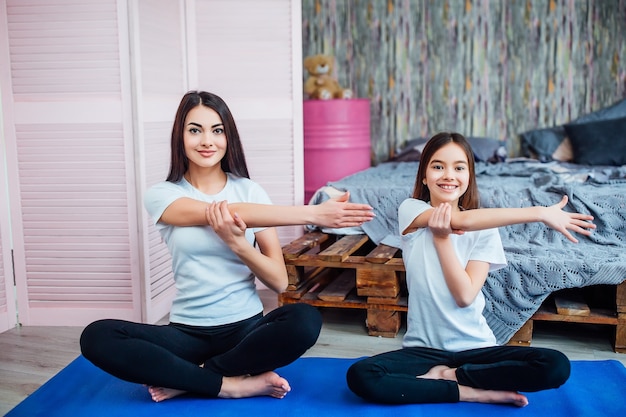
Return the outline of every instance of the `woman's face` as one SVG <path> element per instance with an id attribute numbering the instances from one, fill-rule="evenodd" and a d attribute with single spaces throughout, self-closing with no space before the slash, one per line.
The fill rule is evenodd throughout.
<path id="1" fill-rule="evenodd" d="M 429 189 L 432 206 L 437 206 L 444 202 L 450 203 L 454 208 L 458 207 L 458 202 L 462 195 L 466 192 L 469 182 L 469 164 L 465 153 L 462 147 L 455 143 L 448 143 L 435 152 L 429 162 L 425 172 L 425 177 L 422 181 Z"/>
<path id="2" fill-rule="evenodd" d="M 227 140 L 222 121 L 219 115 L 211 108 L 200 105 L 192 109 L 186 116 L 183 135 L 185 152 L 188 159 L 190 168 L 194 166 L 198 168 L 205 168 L 220 167 L 220 163 L 226 152 L 227 148 Z"/>

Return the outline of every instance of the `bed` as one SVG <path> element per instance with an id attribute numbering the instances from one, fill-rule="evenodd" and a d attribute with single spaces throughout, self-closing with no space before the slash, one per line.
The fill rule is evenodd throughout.
<path id="1" fill-rule="evenodd" d="M 559 290 L 607 285 L 615 287 L 626 280 L 626 99 L 610 107 L 578 119 L 567 125 L 525 132 L 521 136 L 525 156 L 520 158 L 502 157 L 501 143 L 483 138 L 470 138 L 476 154 L 476 170 L 482 207 L 519 207 L 556 204 L 564 194 L 570 198 L 565 210 L 593 214 L 597 228 L 590 237 L 578 236 L 579 244 L 573 244 L 558 233 L 538 223 L 509 226 L 499 229 L 509 266 L 491 273 L 483 289 L 487 302 L 484 314 L 500 343 L 505 343 L 536 314 L 546 299 Z M 400 241 L 397 229 L 397 209 L 400 203 L 411 194 L 418 165 L 419 149 L 424 140 L 409 141 L 409 146 L 399 153 L 400 157 L 327 184 L 314 194 L 310 203 L 317 204 L 345 190 L 350 191 L 351 201 L 369 203 L 376 211 L 375 219 L 358 228 L 322 230 L 327 233 L 351 235 L 365 234 L 376 244 L 399 247 Z M 613 297 L 608 306 L 620 324 L 618 332 L 625 332 L 626 312 Z M 486 154 L 483 148 L 488 144 L 492 147 Z M 570 148 L 562 158 L 564 145 Z"/>

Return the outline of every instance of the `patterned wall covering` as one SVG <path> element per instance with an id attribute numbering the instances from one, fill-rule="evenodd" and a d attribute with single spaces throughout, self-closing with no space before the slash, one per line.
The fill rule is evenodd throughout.
<path id="1" fill-rule="evenodd" d="M 408 139 L 429 136 L 441 130 L 459 131 L 464 135 L 507 139 L 511 156 L 519 153 L 519 132 L 561 124 L 626 97 L 626 0 L 303 0 L 303 56 L 324 53 L 336 56 L 336 75 L 342 86 L 352 88 L 358 98 L 370 98 L 371 106 L 373 164 L 384 161 Z"/>

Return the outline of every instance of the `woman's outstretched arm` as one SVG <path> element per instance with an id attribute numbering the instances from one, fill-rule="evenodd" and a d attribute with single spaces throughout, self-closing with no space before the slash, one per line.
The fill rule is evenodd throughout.
<path id="1" fill-rule="evenodd" d="M 290 206 L 280 206 L 245 203 L 237 203 L 229 204 L 229 210 L 241 216 L 249 227 L 276 226 L 303 225 L 315 225 L 333 228 L 338 228 L 359 226 L 365 222 L 370 221 L 374 216 L 371 206 L 364 204 L 350 203 L 348 191 L 340 196 L 316 205 Z"/>
<path id="2" fill-rule="evenodd" d="M 211 204 L 227 204 L 232 215 L 236 214 L 241 217 L 248 227 L 267 227 L 297 225 L 315 225 L 334 228 L 351 227 L 358 226 L 372 219 L 374 215 L 372 207 L 366 204 L 350 203 L 348 191 L 342 195 L 317 205 L 288 206 L 247 203 L 232 203 L 222 202 L 208 203 L 183 197 L 170 204 L 158 221 L 177 226 L 196 226 L 209 224 L 207 213 Z"/>

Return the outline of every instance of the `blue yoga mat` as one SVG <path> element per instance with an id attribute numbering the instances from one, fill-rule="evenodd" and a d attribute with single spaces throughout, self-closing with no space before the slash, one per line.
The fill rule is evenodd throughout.
<path id="1" fill-rule="evenodd" d="M 144 386 L 122 381 L 105 373 L 80 356 L 6 415 L 6 417 L 67 416 L 111 417 L 210 416 L 298 417 L 341 416 L 359 417 L 376 416 L 412 417 L 429 416 L 497 416 L 602 417 L 626 416 L 626 368 L 618 361 L 573 361 L 571 378 L 559 389 L 527 394 L 530 404 L 522 409 L 513 406 L 469 403 L 412 405 L 380 405 L 366 403 L 349 391 L 345 381 L 346 370 L 356 359 L 320 358 L 302 358 L 276 372 L 289 380 L 292 390 L 284 399 L 261 397 L 231 400 L 194 398 L 189 396 L 181 396 L 159 403 L 153 402 Z"/>

